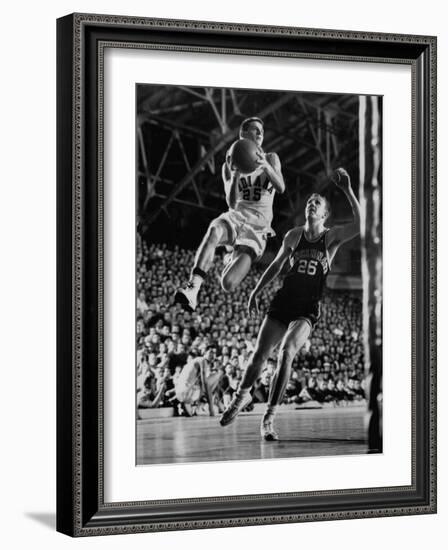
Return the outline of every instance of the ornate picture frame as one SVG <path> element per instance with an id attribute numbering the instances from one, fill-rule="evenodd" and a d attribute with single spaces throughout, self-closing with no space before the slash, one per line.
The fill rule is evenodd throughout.
<path id="1" fill-rule="evenodd" d="M 57 530 L 71 536 L 81 536 L 341 519 L 436 513 L 436 38 L 432 37 L 190 21 L 166 20 L 104 15 L 72 14 L 57 21 L 57 270 L 58 316 L 57 383 Z M 109 47 L 131 50 L 148 49 L 170 52 L 202 52 L 225 56 L 229 54 L 329 61 L 409 65 L 412 72 L 412 110 L 409 114 L 412 126 L 412 274 L 412 354 L 410 358 L 412 382 L 411 408 L 412 412 L 411 485 L 328 490 L 182 498 L 162 500 L 152 499 L 150 490 L 144 501 L 106 502 L 104 496 L 104 227 L 104 51 Z"/>

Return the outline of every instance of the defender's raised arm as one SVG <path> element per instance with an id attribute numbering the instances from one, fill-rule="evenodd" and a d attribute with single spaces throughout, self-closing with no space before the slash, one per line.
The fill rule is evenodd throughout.
<path id="1" fill-rule="evenodd" d="M 349 223 L 331 228 L 328 235 L 328 244 L 330 259 L 332 259 L 340 245 L 350 240 L 359 234 L 360 230 L 361 212 L 360 204 L 353 191 L 350 177 L 347 171 L 342 168 L 338 168 L 332 178 L 334 183 L 340 188 L 347 198 L 351 206 L 353 215 L 353 221 Z"/>

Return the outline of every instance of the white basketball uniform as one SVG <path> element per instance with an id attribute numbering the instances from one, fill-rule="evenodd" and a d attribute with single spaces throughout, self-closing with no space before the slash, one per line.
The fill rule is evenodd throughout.
<path id="1" fill-rule="evenodd" d="M 221 245 L 229 245 L 235 247 L 241 246 L 250 248 L 255 255 L 255 259 L 259 259 L 264 253 L 267 237 L 276 235 L 271 226 L 273 215 L 273 202 L 276 190 L 262 168 L 257 168 L 253 173 L 245 175 L 241 175 L 238 184 L 235 207 L 217 218 L 225 223 L 229 229 L 230 238 L 220 242 Z M 225 178 L 223 174 L 226 196 L 228 192 L 231 182 Z M 231 147 L 226 155 L 226 165 L 230 165 Z"/>

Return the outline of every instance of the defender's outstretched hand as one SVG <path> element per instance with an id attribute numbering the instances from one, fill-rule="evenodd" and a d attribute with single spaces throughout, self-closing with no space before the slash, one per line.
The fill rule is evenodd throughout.
<path id="1" fill-rule="evenodd" d="M 348 173 L 344 168 L 341 167 L 336 169 L 331 179 L 341 190 L 346 191 L 351 187 L 351 182 L 350 177 Z"/>

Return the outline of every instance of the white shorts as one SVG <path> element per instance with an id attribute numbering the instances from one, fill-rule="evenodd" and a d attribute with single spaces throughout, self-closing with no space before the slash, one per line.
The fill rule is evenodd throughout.
<path id="1" fill-rule="evenodd" d="M 240 247 L 247 248 L 254 253 L 254 260 L 260 259 L 265 250 L 268 237 L 275 234 L 271 227 L 260 226 L 249 223 L 243 214 L 234 210 L 230 210 L 222 214 L 211 223 L 215 223 L 224 222 L 229 231 L 229 238 L 224 238 L 220 241 L 220 245 L 228 245 L 235 248 Z"/>

